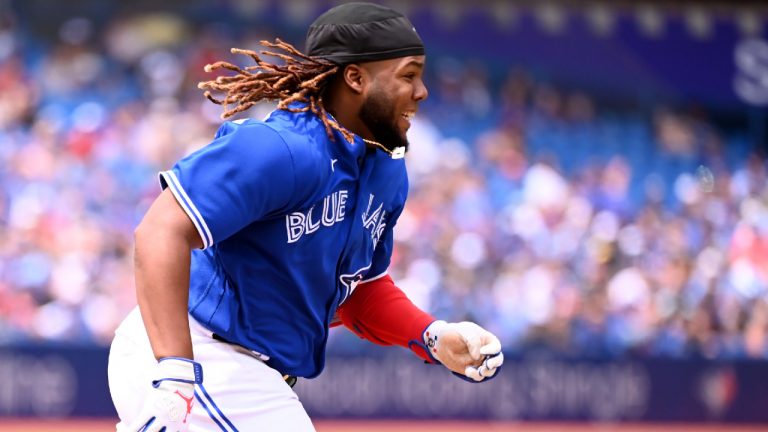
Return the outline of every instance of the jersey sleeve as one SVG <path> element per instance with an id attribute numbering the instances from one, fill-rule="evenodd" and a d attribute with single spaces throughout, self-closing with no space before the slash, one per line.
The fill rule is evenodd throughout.
<path id="1" fill-rule="evenodd" d="M 171 170 L 161 172 L 159 176 L 162 189 L 170 188 L 174 196 L 196 227 L 203 241 L 203 249 L 230 236 L 249 224 L 289 205 L 295 189 L 295 171 L 290 150 L 277 132 L 270 127 L 261 123 L 239 124 L 228 122 L 223 124 L 210 144 L 178 161 Z"/>
<path id="2" fill-rule="evenodd" d="M 369 282 L 385 276 L 390 263 L 394 244 L 394 228 L 403 210 L 406 198 L 407 198 L 408 185 L 406 180 L 403 186 L 398 193 L 398 201 L 400 204 L 388 219 L 387 224 L 373 255 L 371 267 L 362 282 Z"/>
<path id="3" fill-rule="evenodd" d="M 340 306 L 337 312 L 338 321 L 358 336 L 379 345 L 394 345 L 410 348 L 417 356 L 430 363 L 436 362 L 429 348 L 425 345 L 423 336 L 427 328 L 436 319 L 431 315 L 421 310 L 412 303 L 408 298 L 394 283 L 389 275 L 385 275 L 373 281 L 361 283 L 346 302 Z"/>

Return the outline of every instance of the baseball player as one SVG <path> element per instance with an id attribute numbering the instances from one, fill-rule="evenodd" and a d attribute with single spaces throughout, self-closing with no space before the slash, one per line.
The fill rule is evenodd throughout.
<path id="1" fill-rule="evenodd" d="M 317 18 L 308 31 L 305 55 L 284 42 L 264 43 L 272 52 L 232 51 L 250 56 L 257 65 L 243 68 L 222 61 L 206 67 L 208 71 L 223 68 L 237 73 L 199 84 L 210 100 L 224 105 L 226 118 L 262 100 L 278 100 L 278 108 L 265 119 L 224 122 L 211 144 L 184 158 L 159 175 L 162 191 L 135 231 L 135 272 L 138 305 L 118 328 L 110 351 L 109 376 L 111 394 L 119 416 L 118 431 L 311 431 L 315 429 L 291 387 L 293 377 L 315 377 L 322 371 L 329 328 L 341 324 L 372 343 L 405 346 L 426 362 L 440 364 L 464 379 L 479 383 L 494 376 L 503 362 L 500 341 L 474 322 L 446 323 L 415 307 L 387 274 L 393 246 L 393 230 L 409 192 L 404 156 L 408 147 L 406 132 L 427 90 L 422 80 L 425 59 L 423 43 L 408 19 L 392 9 L 368 3 L 349 3 L 333 8 Z M 280 64 L 267 63 L 260 55 L 279 56 Z"/>

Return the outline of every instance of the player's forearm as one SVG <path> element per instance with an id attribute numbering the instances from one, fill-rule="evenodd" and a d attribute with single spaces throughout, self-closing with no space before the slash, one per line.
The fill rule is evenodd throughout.
<path id="1" fill-rule="evenodd" d="M 403 292 L 397 287 L 388 275 L 372 282 L 360 284 L 352 295 L 339 310 L 339 316 L 344 325 L 362 338 L 381 345 L 397 345 L 409 348 L 420 357 L 428 361 L 432 361 L 426 350 L 423 339 L 423 333 L 427 326 L 435 320 L 431 315 L 421 310 L 411 302 Z"/>
<path id="2" fill-rule="evenodd" d="M 135 267 L 137 299 L 153 351 L 156 358 L 175 357 L 193 358 L 192 345 L 190 335 L 187 308 L 189 292 L 190 256 L 190 246 L 183 236 L 160 229 L 151 224 L 141 226 L 136 230 Z"/>

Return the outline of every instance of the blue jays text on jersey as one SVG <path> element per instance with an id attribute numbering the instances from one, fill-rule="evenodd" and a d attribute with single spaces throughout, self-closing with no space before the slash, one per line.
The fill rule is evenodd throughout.
<path id="1" fill-rule="evenodd" d="M 324 126 L 314 114 L 276 110 L 264 121 L 227 122 L 222 125 L 212 143 L 179 161 L 171 170 L 159 173 L 162 187 L 169 188 L 196 227 L 205 247 L 192 252 L 189 309 L 193 317 L 221 338 L 262 354 L 268 364 L 284 374 L 313 377 L 322 371 L 330 322 L 337 308 L 352 292 L 358 283 L 384 275 L 390 261 L 393 244 L 392 229 L 403 208 L 409 184 L 403 159 L 393 159 L 381 150 L 370 150 L 358 136 L 351 144 L 336 131 L 334 142 L 328 138 Z"/>
<path id="2" fill-rule="evenodd" d="M 344 220 L 346 209 L 346 204 L 349 194 L 347 190 L 339 190 L 323 198 L 322 203 L 322 208 L 319 213 L 315 212 L 314 204 L 306 213 L 299 211 L 286 215 L 286 224 L 288 243 L 293 243 L 297 241 L 305 234 L 309 235 L 318 230 L 321 226 L 330 227 L 336 223 Z M 314 211 L 316 216 L 312 216 Z"/>

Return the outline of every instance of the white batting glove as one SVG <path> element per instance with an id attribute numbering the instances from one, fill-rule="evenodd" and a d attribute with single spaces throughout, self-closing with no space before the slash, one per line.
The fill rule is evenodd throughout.
<path id="1" fill-rule="evenodd" d="M 468 378 L 476 382 L 480 382 L 493 377 L 502 365 L 504 360 L 500 341 L 496 336 L 474 323 L 470 322 L 449 323 L 439 320 L 432 323 L 425 331 L 424 336 L 425 343 L 433 357 L 457 375 L 463 378 Z"/>
<path id="2" fill-rule="evenodd" d="M 202 383 L 202 368 L 200 364 L 194 361 L 183 358 L 170 357 L 159 360 L 152 383 L 152 387 L 145 397 L 144 404 L 138 416 L 129 425 L 126 430 L 132 432 L 186 432 L 189 428 L 189 420 L 195 396 L 194 385 Z"/>

